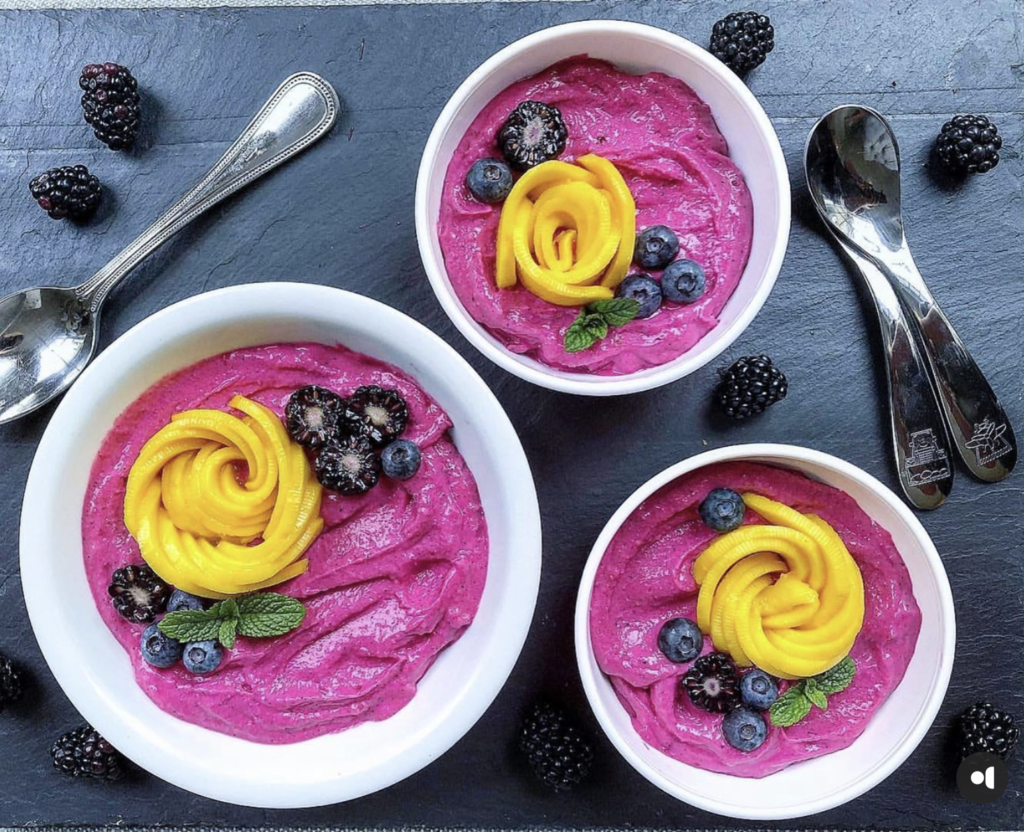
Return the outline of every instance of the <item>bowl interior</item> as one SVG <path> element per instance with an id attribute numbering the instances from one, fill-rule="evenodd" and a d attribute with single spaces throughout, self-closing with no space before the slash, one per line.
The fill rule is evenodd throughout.
<path id="1" fill-rule="evenodd" d="M 704 50 L 679 36 L 649 26 L 612 21 L 594 21 L 560 26 L 532 35 L 500 52 L 471 75 L 446 106 L 427 145 L 417 187 L 417 230 L 426 270 L 443 305 L 463 333 L 491 359 L 528 380 L 568 392 L 587 393 L 620 393 L 652 387 L 686 375 L 713 359 L 739 335 L 764 303 L 777 275 L 788 240 L 790 217 L 790 197 L 787 167 L 774 129 L 753 95 L 733 73 Z M 729 146 L 731 156 L 743 173 L 754 203 L 753 246 L 746 269 L 717 326 L 688 352 L 671 362 L 624 377 L 593 376 L 556 370 L 531 358 L 511 353 L 468 314 L 456 295 L 448 277 L 436 232 L 445 175 L 459 142 L 483 107 L 513 82 L 536 73 L 561 60 L 583 54 L 609 61 L 621 69 L 638 74 L 656 71 L 684 80 L 710 107 Z"/>
<path id="2" fill-rule="evenodd" d="M 899 499 L 877 481 L 855 468 L 827 455 L 779 446 L 761 446 L 765 451 L 748 453 L 742 446 L 702 455 L 670 469 L 649 482 L 620 509 L 602 533 L 588 562 L 577 610 L 577 647 L 587 695 L 605 732 L 632 765 L 663 790 L 691 804 L 730 817 L 767 820 L 791 819 L 839 806 L 877 785 L 909 756 L 932 723 L 946 691 L 953 660 L 955 624 L 950 590 L 942 562 L 923 528 Z M 787 467 L 847 492 L 874 521 L 889 532 L 908 569 L 922 617 L 920 636 L 904 679 L 869 722 L 864 734 L 846 749 L 799 763 L 761 779 L 741 778 L 702 770 L 677 761 L 646 744 L 632 727 L 631 720 L 596 661 L 589 637 L 590 596 L 598 560 L 623 521 L 644 498 L 684 473 L 724 459 L 741 459 Z"/>
<path id="3" fill-rule="evenodd" d="M 500 406 L 474 371 L 440 339 L 401 313 L 367 298 L 324 287 L 289 284 L 257 284 L 206 294 L 180 303 L 144 321 L 103 353 L 74 387 L 55 414 L 42 441 L 30 475 L 23 512 L 21 556 L 25 594 L 34 629 L 55 676 L 83 716 L 139 765 L 184 788 L 225 801 L 271 807 L 319 805 L 356 797 L 394 783 L 436 758 L 462 736 L 490 704 L 515 662 L 531 621 L 540 573 L 540 520 L 529 468 L 516 435 Z M 462 638 L 440 655 L 423 679 L 411 703 L 391 718 L 297 744 L 271 746 L 247 742 L 179 721 L 158 709 L 135 684 L 129 660 L 98 614 L 86 582 L 80 532 L 81 508 L 93 460 L 114 419 L 143 391 L 166 374 L 228 349 L 280 341 L 340 343 L 403 368 L 446 409 L 454 421 L 453 438 L 477 479 L 491 539 L 488 572 L 478 616 Z"/>

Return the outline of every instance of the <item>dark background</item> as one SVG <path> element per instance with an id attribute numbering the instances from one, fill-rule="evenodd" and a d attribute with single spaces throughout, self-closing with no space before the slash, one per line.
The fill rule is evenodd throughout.
<path id="1" fill-rule="evenodd" d="M 434 119 L 462 79 L 490 54 L 522 35 L 570 19 L 609 17 L 645 21 L 705 43 L 713 22 L 740 2 L 595 2 L 191 11 L 0 12 L 0 293 L 35 284 L 69 284 L 86 278 L 152 220 L 216 159 L 284 76 L 303 68 L 321 73 L 337 86 L 345 110 L 332 135 L 314 149 L 198 221 L 139 269 L 111 301 L 104 321 L 104 345 L 157 309 L 206 289 L 258 280 L 301 280 L 349 288 L 392 304 L 430 326 L 464 353 L 497 393 L 521 435 L 537 481 L 545 531 L 544 573 L 535 624 L 515 673 L 488 713 L 443 759 L 388 791 L 345 805 L 287 813 L 235 808 L 189 795 L 142 773 L 119 785 L 66 781 L 51 770 L 47 749 L 54 738 L 80 721 L 42 662 L 24 610 L 18 568 L 17 529 L 24 482 L 49 410 L 0 429 L 0 649 L 31 666 L 36 678 L 30 705 L 0 716 L 0 825 L 71 823 L 400 826 L 707 826 L 728 823 L 665 796 L 629 768 L 601 736 L 595 775 L 570 796 L 554 796 L 533 783 L 510 749 L 518 714 L 538 694 L 552 695 L 575 708 L 596 732 L 576 675 L 572 643 L 572 613 L 578 579 L 592 541 L 615 508 L 643 481 L 670 464 L 710 447 L 753 441 L 789 442 L 837 454 L 897 488 L 889 453 L 875 325 L 836 254 L 819 234 L 802 187 L 802 149 L 813 120 L 835 105 L 859 101 L 891 117 L 904 155 L 905 215 L 916 260 L 1023 434 L 1024 198 L 1021 152 L 1024 129 L 1024 4 L 1012 0 L 762 1 L 776 26 L 778 47 L 748 81 L 774 121 L 791 169 L 795 203 L 792 242 L 777 285 L 761 314 L 721 361 L 667 388 L 612 400 L 570 397 L 532 387 L 489 364 L 458 335 L 435 300 L 421 268 L 414 237 L 413 196 L 418 158 Z M 847 806 L 788 826 L 1015 829 L 1024 824 L 1024 753 L 1010 765 L 1010 791 L 990 806 L 970 805 L 957 793 L 945 738 L 954 713 L 978 699 L 995 699 L 1024 719 L 1024 471 L 996 487 L 974 483 L 961 471 L 949 504 L 922 518 L 944 559 L 958 607 L 958 655 L 945 707 L 917 753 L 883 784 Z M 106 151 L 80 119 L 76 78 L 82 64 L 112 59 L 130 66 L 143 86 L 147 121 L 139 147 L 128 155 Z M 788 375 L 792 391 L 786 401 L 750 424 L 723 425 L 707 407 L 718 369 L 739 355 L 769 352 Z M 998 123 L 1006 145 L 999 167 L 958 187 L 937 178 L 928 167 L 929 144 L 943 122 L 955 112 L 985 112 Z M 109 189 L 101 214 L 84 228 L 51 221 L 29 200 L 28 179 L 50 166 L 87 163 Z"/>

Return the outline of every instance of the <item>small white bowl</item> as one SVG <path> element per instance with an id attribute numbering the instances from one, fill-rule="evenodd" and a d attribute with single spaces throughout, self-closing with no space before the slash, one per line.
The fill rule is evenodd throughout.
<path id="1" fill-rule="evenodd" d="M 267 282 L 220 290 L 182 301 L 146 319 L 105 350 L 66 395 L 41 440 L 27 483 L 21 522 L 21 571 L 25 598 L 34 631 L 51 670 L 73 704 L 112 744 L 143 768 L 184 789 L 222 801 L 266 808 L 295 808 L 335 803 L 368 794 L 404 779 L 440 756 L 467 732 L 499 693 L 523 646 L 533 614 L 541 567 L 541 534 L 538 504 L 530 470 L 517 435 L 500 405 L 470 365 L 438 337 L 408 316 L 371 299 L 329 287 Z M 178 720 L 159 709 L 136 684 L 129 659 L 100 617 L 86 581 L 80 532 L 83 501 L 94 457 L 116 417 L 147 388 L 167 374 L 227 350 L 278 341 L 342 344 L 407 370 L 453 418 L 452 436 L 476 478 L 488 525 L 490 548 L 486 584 L 476 619 L 459 640 L 441 654 L 420 682 L 413 701 L 391 718 L 295 744 L 264 745 L 238 739 Z"/>
<path id="2" fill-rule="evenodd" d="M 845 461 L 817 451 L 780 444 L 752 444 L 722 448 L 703 453 L 665 469 L 634 492 L 613 515 L 598 537 L 584 571 L 576 607 L 575 638 L 578 664 L 587 697 L 606 735 L 634 769 L 668 794 L 701 809 L 734 818 L 758 820 L 787 820 L 829 810 L 852 800 L 882 782 L 909 757 L 929 729 L 943 701 L 951 673 L 955 649 L 955 616 L 952 596 L 943 564 L 928 534 L 907 506 L 878 480 Z M 891 536 L 909 571 L 915 597 L 923 617 L 915 652 L 903 680 L 872 718 L 863 734 L 846 749 L 799 763 L 760 779 L 744 778 L 702 770 L 678 761 L 647 745 L 635 731 L 630 718 L 597 663 L 591 644 L 589 618 L 592 590 L 599 562 L 623 522 L 653 493 L 686 473 L 720 462 L 741 460 L 792 469 L 844 491 Z"/>
<path id="3" fill-rule="evenodd" d="M 559 25 L 530 35 L 496 53 L 469 76 L 455 92 L 439 116 L 425 146 L 417 182 L 415 202 L 416 229 L 423 266 L 441 305 L 464 336 L 490 360 L 517 376 L 543 387 L 573 394 L 603 396 L 627 394 L 665 385 L 698 370 L 728 348 L 756 316 L 770 293 L 783 262 L 790 231 L 790 190 L 787 166 L 776 133 L 759 102 L 735 73 L 704 49 L 677 35 L 648 25 L 600 19 Z M 753 243 L 748 263 L 734 294 L 723 309 L 719 324 L 689 351 L 669 363 L 624 376 L 604 376 L 561 371 L 512 352 L 469 315 L 450 283 L 439 243 L 437 229 L 444 179 L 456 148 L 477 115 L 495 96 L 514 82 L 534 74 L 563 59 L 583 54 L 609 61 L 621 69 L 639 74 L 655 71 L 683 80 L 709 105 L 730 149 L 730 156 L 743 173 L 754 203 Z"/>

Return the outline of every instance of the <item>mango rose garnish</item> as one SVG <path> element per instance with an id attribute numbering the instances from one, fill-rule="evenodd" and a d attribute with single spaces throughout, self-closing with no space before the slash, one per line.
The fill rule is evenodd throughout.
<path id="1" fill-rule="evenodd" d="M 322 490 L 301 447 L 292 441 L 279 418 L 266 407 L 238 395 L 228 403 L 244 417 L 217 410 L 199 409 L 178 413 L 144 445 L 129 474 L 124 510 L 125 525 L 137 542 L 143 558 L 163 580 L 184 591 L 207 598 L 223 598 L 277 585 L 305 572 L 309 561 L 300 559 L 324 527 L 320 514 Z M 247 467 L 246 481 L 240 484 L 237 473 L 239 463 Z"/>
<path id="2" fill-rule="evenodd" d="M 808 678 L 828 670 L 848 655 L 864 621 L 864 588 L 859 568 L 836 531 L 820 517 L 802 514 L 788 506 L 756 494 L 742 494 L 745 505 L 766 520 L 768 524 L 747 524 L 718 538 L 694 561 L 693 574 L 698 585 L 697 624 L 705 634 L 710 634 L 717 650 L 728 653 L 739 666 L 754 665 L 771 674 L 786 679 Z"/>
<path id="3" fill-rule="evenodd" d="M 513 187 L 502 208 L 498 231 L 496 262 L 496 281 L 498 288 L 509 288 L 521 280 L 524 286 L 543 300 L 563 306 L 577 306 L 613 297 L 615 288 L 625 278 L 633 255 L 636 230 L 636 210 L 634 200 L 622 176 L 609 160 L 591 153 L 578 159 L 576 164 L 559 161 L 546 161 L 523 174 Z"/>

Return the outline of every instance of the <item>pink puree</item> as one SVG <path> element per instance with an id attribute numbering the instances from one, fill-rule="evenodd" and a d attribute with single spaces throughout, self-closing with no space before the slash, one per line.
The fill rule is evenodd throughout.
<path id="1" fill-rule="evenodd" d="M 450 418 L 410 377 L 393 367 L 343 348 L 309 344 L 275 344 L 240 350 L 206 360 L 158 382 L 128 408 L 105 439 L 94 466 L 82 514 L 85 568 L 99 612 L 130 658 L 139 685 L 160 708 L 188 722 L 260 743 L 288 743 L 342 730 L 367 721 L 386 719 L 412 700 L 418 682 L 442 650 L 457 639 L 475 617 L 485 581 L 488 553 L 487 527 L 474 479 L 448 434 Z M 398 389 L 409 404 L 411 419 L 405 435 L 422 446 L 424 463 L 415 477 L 404 483 L 386 479 L 364 497 L 346 497 L 326 492 L 322 512 L 327 527 L 307 553 L 311 566 L 306 574 L 274 589 L 303 600 L 309 613 L 300 628 L 283 637 L 263 640 L 240 638 L 216 672 L 204 677 L 191 675 L 181 666 L 159 671 L 142 660 L 138 647 L 142 627 L 129 624 L 114 611 L 106 591 L 112 571 L 125 564 L 142 562 L 136 545 L 122 524 L 126 477 L 143 444 L 178 411 L 194 408 L 224 408 L 235 393 L 250 397 L 280 413 L 293 390 L 313 382 L 346 395 L 363 383 Z"/>
<path id="2" fill-rule="evenodd" d="M 751 245 L 753 218 L 751 196 L 707 105 L 684 82 L 656 72 L 638 77 L 621 72 L 604 62 L 578 56 L 510 86 L 483 109 L 460 142 L 447 171 L 441 203 L 438 233 L 449 279 L 466 310 L 512 352 L 528 355 L 553 368 L 603 375 L 627 374 L 666 363 L 685 353 L 718 323 L 718 315 L 735 289 L 747 261 Z M 464 182 L 470 166 L 481 157 L 501 157 L 494 137 L 515 105 L 530 98 L 558 106 L 570 132 L 564 162 L 593 152 L 611 160 L 623 175 L 636 201 L 638 229 L 661 223 L 676 232 L 681 242 L 680 254 L 703 265 L 708 281 L 705 295 L 693 305 L 665 304 L 653 317 L 627 324 L 590 349 L 571 355 L 563 350 L 563 334 L 580 310 L 546 303 L 521 286 L 499 291 L 494 282 L 496 238 L 501 206 L 475 201 Z"/>
<path id="3" fill-rule="evenodd" d="M 611 681 L 636 730 L 647 743 L 675 759 L 706 770 L 746 777 L 764 777 L 794 763 L 850 746 L 865 729 L 871 717 L 900 682 L 914 652 L 921 622 L 909 574 L 889 534 L 875 523 L 843 492 L 795 473 L 757 464 L 725 463 L 685 475 L 648 498 L 622 525 L 600 563 L 591 604 L 591 634 L 597 661 Z M 730 747 L 722 737 L 721 717 L 696 708 L 678 685 L 691 664 L 672 665 L 657 648 L 657 634 L 665 621 L 679 616 L 695 619 L 697 590 L 692 574 L 692 563 L 716 535 L 699 520 L 698 505 L 711 489 L 722 486 L 759 493 L 806 513 L 818 514 L 835 528 L 861 569 L 865 587 L 866 611 L 864 625 L 850 654 L 858 665 L 854 682 L 846 691 L 829 697 L 828 711 L 814 709 L 804 721 L 785 729 L 769 727 L 768 740 L 755 751 L 745 754 Z M 705 654 L 714 650 L 709 637 L 705 639 Z M 756 516 L 747 511 L 747 522 L 756 522 Z"/>

